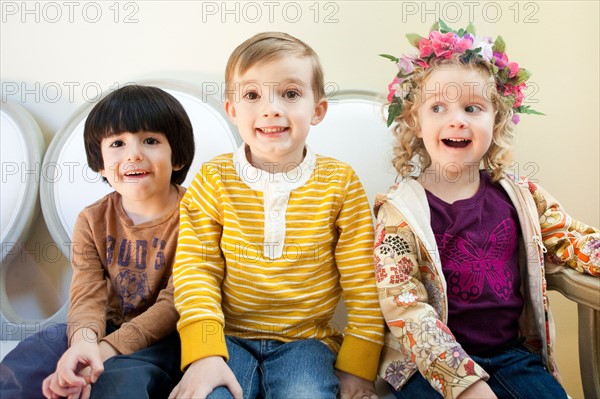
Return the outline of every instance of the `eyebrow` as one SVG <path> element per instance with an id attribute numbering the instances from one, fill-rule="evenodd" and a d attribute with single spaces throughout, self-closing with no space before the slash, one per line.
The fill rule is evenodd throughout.
<path id="1" fill-rule="evenodd" d="M 261 84 L 255 80 L 254 79 L 250 80 L 245 80 L 237 82 L 236 83 L 241 87 L 249 85 L 254 85 L 261 86 L 265 84 L 263 83 L 268 83 L 270 87 L 274 85 L 277 86 L 281 85 L 282 86 L 289 84 L 297 84 L 302 86 L 305 82 L 302 79 L 298 78 L 287 78 L 280 82 L 274 81 L 266 81 Z M 310 86 L 310 83 L 307 85 Z"/>

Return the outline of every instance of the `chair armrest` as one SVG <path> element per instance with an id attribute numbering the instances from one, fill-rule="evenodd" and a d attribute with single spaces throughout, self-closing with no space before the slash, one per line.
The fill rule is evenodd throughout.
<path id="1" fill-rule="evenodd" d="M 555 269 L 549 268 L 546 277 L 548 288 L 557 291 L 578 304 L 579 355 L 581 379 L 585 398 L 600 398 L 600 337 L 598 333 L 600 329 L 600 278 L 579 273 L 567 267 L 562 267 Z"/>
<path id="2" fill-rule="evenodd" d="M 547 285 L 549 290 L 555 290 L 559 292 L 569 299 L 579 304 L 590 308 L 600 312 L 600 278 L 589 275 L 582 274 L 568 267 L 562 267 L 554 266 L 558 269 L 548 268 L 546 275 Z"/>

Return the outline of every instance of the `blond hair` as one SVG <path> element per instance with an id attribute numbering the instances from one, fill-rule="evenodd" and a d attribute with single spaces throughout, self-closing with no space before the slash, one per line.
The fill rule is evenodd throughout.
<path id="1" fill-rule="evenodd" d="M 325 97 L 324 80 L 324 74 L 318 56 L 312 48 L 302 41 L 288 34 L 281 32 L 264 32 L 255 35 L 243 42 L 232 52 L 227 63 L 225 73 L 226 95 L 228 99 L 232 99 L 232 95 L 236 90 L 234 79 L 236 73 L 242 75 L 255 65 L 273 60 L 286 55 L 291 55 L 301 57 L 307 57 L 312 61 L 313 67 L 313 77 L 311 90 L 313 90 L 315 102 L 319 101 Z"/>
<path id="2" fill-rule="evenodd" d="M 475 70 L 481 73 L 483 77 L 493 80 L 495 76 L 486 62 L 475 58 L 465 61 L 460 54 L 456 54 L 450 59 L 432 59 L 428 68 L 421 72 L 411 77 L 414 87 L 414 95 L 403 101 L 403 112 L 395 119 L 396 124 L 393 130 L 395 141 L 392 162 L 397 172 L 402 178 L 412 175 L 417 171 L 423 171 L 431 165 L 431 159 L 426 150 L 422 139 L 417 136 L 421 129 L 418 116 L 419 106 L 423 100 L 422 89 L 428 77 L 436 68 L 454 65 Z M 493 106 L 495 114 L 492 141 L 490 147 L 482 159 L 485 168 L 491 172 L 492 181 L 498 181 L 507 168 L 512 165 L 513 157 L 512 143 L 514 138 L 512 122 L 513 110 L 502 98 L 494 84 L 489 93 L 489 99 Z"/>

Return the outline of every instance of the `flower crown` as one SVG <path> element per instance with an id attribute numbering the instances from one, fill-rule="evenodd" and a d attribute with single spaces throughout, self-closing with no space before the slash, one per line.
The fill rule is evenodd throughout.
<path id="1" fill-rule="evenodd" d="M 517 113 L 545 115 L 527 106 L 522 105 L 524 97 L 523 90 L 527 87 L 525 83 L 531 75 L 527 70 L 520 68 L 517 63 L 509 61 L 505 51 L 505 42 L 499 35 L 494 42 L 490 37 L 481 37 L 475 36 L 475 28 L 470 22 L 466 29 L 452 30 L 441 20 L 432 26 L 428 39 L 412 33 L 406 35 L 410 43 L 419 50 L 419 56 L 404 55 L 400 58 L 385 54 L 379 55 L 392 61 L 397 64 L 399 71 L 393 81 L 388 85 L 389 93 L 387 98 L 390 103 L 388 111 L 387 127 L 389 127 L 404 109 L 403 101 L 413 98 L 415 86 L 412 76 L 429 68 L 432 59 L 449 59 L 455 54 L 461 54 L 460 59 L 466 62 L 473 58 L 484 60 L 489 66 L 494 75 L 498 92 L 513 111 L 512 123 L 516 124 L 520 121 Z"/>

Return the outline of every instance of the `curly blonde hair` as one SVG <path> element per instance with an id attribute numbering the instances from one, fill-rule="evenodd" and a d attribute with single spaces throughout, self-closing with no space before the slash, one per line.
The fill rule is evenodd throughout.
<path id="1" fill-rule="evenodd" d="M 488 63 L 476 58 L 466 60 L 456 53 L 451 59 L 433 59 L 427 69 L 411 77 L 415 93 L 403 102 L 403 112 L 395 119 L 396 124 L 393 129 L 393 133 L 395 140 L 392 162 L 400 177 L 404 178 L 426 169 L 431 165 L 431 159 L 425 148 L 422 138 L 418 137 L 420 126 L 418 115 L 419 106 L 423 100 L 421 89 L 432 72 L 438 67 L 454 65 L 475 70 L 482 74 L 483 78 L 495 79 Z M 513 153 L 512 144 L 514 136 L 512 123 L 513 109 L 504 101 L 494 85 L 489 90 L 490 101 L 493 105 L 495 114 L 492 141 L 490 147 L 482 159 L 485 169 L 490 170 L 492 181 L 498 181 L 502 175 L 513 163 Z"/>

